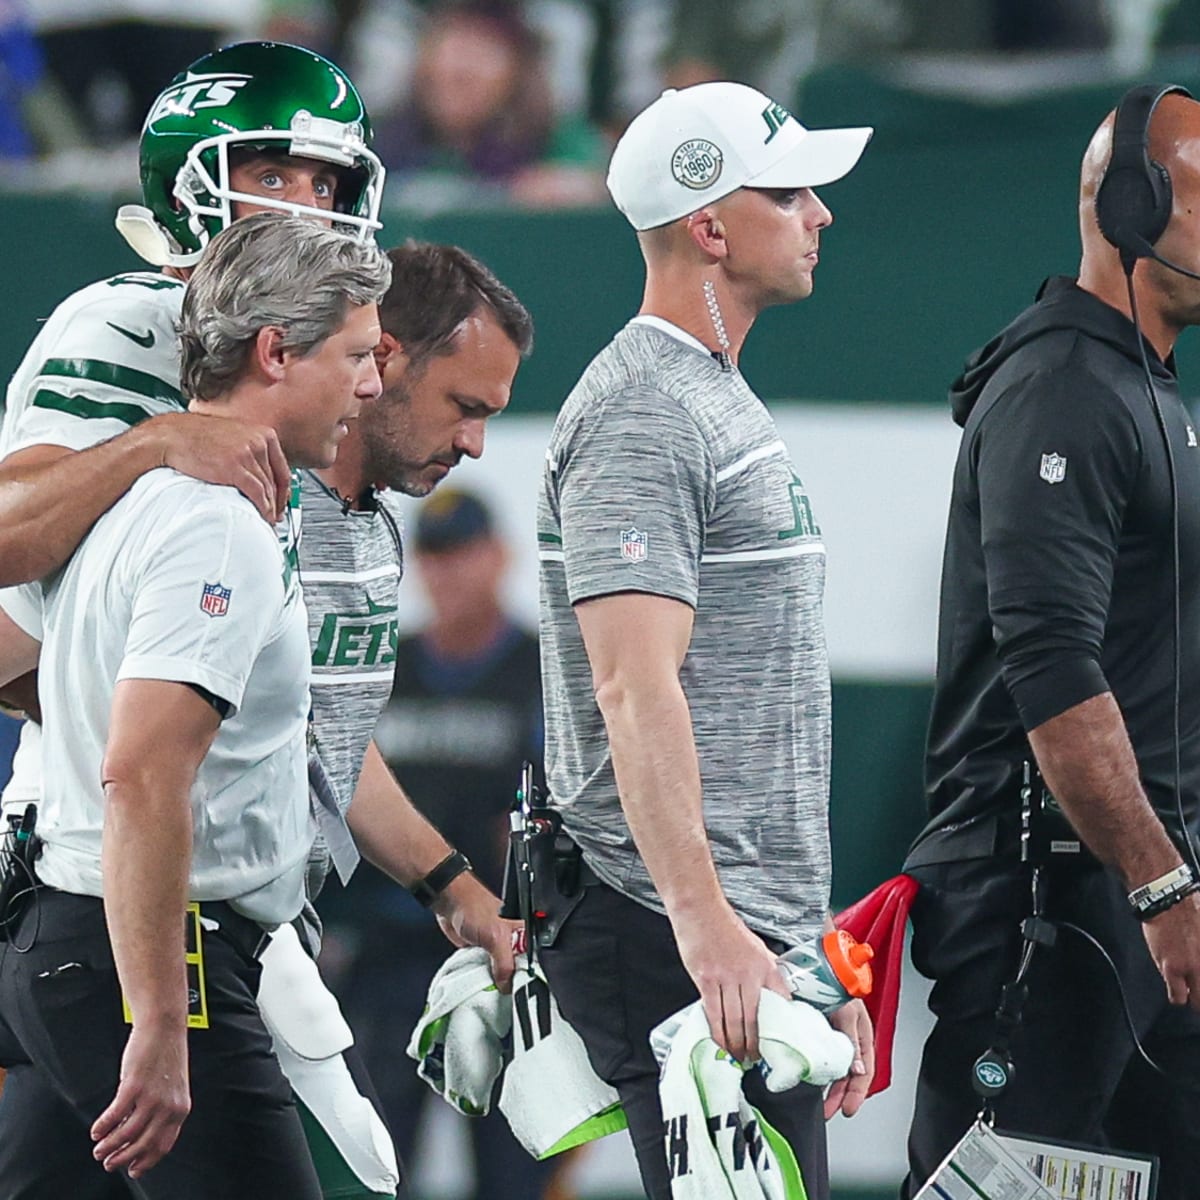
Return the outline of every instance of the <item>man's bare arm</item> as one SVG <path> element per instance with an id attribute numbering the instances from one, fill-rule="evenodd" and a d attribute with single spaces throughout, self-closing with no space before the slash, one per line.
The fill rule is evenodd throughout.
<path id="1" fill-rule="evenodd" d="M 25 716 L 40 724 L 41 720 L 40 704 L 38 699 L 36 670 L 31 670 L 0 686 L 0 712 L 15 716 Z"/>
<path id="2" fill-rule="evenodd" d="M 153 1167 L 170 1149 L 190 1108 L 186 1035 L 187 991 L 183 926 L 192 849 L 192 815 L 190 793 L 196 773 L 217 732 L 220 720 L 212 705 L 185 684 L 151 680 L 120 680 L 115 689 L 102 776 L 105 800 L 102 864 L 105 913 L 119 979 L 134 1022 L 122 1059 L 121 1080 L 114 1099 L 93 1125 L 94 1155 L 110 1172 L 127 1167 L 134 1178 Z"/>
<path id="3" fill-rule="evenodd" d="M 1117 871 L 1128 891 L 1162 876 L 1184 861 L 1148 802 L 1121 713 L 1111 693 L 1104 693 L 1070 708 L 1029 732 L 1030 742 L 1046 783 L 1081 837 L 1097 857 Z M 1171 1002 L 1200 1008 L 1200 899 L 1194 894 L 1146 923 L 1142 928 L 1152 955 L 1166 984 Z"/>
<path id="4" fill-rule="evenodd" d="M 17 701 L 24 699 L 36 699 L 36 686 L 31 697 L 27 685 L 18 688 L 14 686 L 14 681 L 25 678 L 37 664 L 40 653 L 40 642 L 31 637 L 0 607 L 0 689 L 8 689 L 11 694 L 10 704 L 17 708 Z"/>
<path id="5" fill-rule="evenodd" d="M 288 468 L 273 431 L 229 419 L 184 413 L 156 416 L 109 440 L 79 452 L 52 445 L 32 446 L 12 454 L 0 464 L 0 587 L 38 580 L 64 564 L 96 520 L 116 502 L 142 474 L 165 465 L 205 481 L 237 487 L 272 523 L 282 516 L 291 483 Z"/>
<path id="6" fill-rule="evenodd" d="M 698 988 L 714 1039 L 739 1061 L 758 1058 L 757 1007 L 762 987 L 789 996 L 772 953 L 731 908 L 720 886 L 703 819 L 700 772 L 690 715 L 679 674 L 692 634 L 693 612 L 686 604 L 667 598 L 639 593 L 623 593 L 578 603 L 575 610 L 591 666 L 596 700 L 605 721 L 621 803 L 634 840 L 670 918 L 683 963 Z"/>
<path id="7" fill-rule="evenodd" d="M 413 886 L 448 855 L 452 849 L 435 827 L 415 808 L 373 742 L 368 747 L 348 815 L 349 826 L 364 857 L 405 887 Z M 513 971 L 512 932 L 516 925 L 499 918 L 500 901 L 472 872 L 465 872 L 451 882 L 432 905 L 443 930 L 454 944 L 482 946 L 491 955 L 493 976 L 503 991 L 509 988 Z"/>

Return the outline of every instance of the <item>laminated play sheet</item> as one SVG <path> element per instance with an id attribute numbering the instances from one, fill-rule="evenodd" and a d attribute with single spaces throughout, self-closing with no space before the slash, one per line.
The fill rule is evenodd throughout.
<path id="1" fill-rule="evenodd" d="M 977 1121 L 916 1195 L 915 1200 L 1057 1200 L 1055 1193 L 1051 1192 L 1016 1154 L 1006 1146 L 990 1126 Z"/>
<path id="2" fill-rule="evenodd" d="M 996 1137 L 1014 1156 L 1021 1160 L 1049 1191 L 1055 1200 L 1155 1200 L 1157 1161 L 1151 1157 L 1078 1146 L 1052 1143 L 1015 1134 L 1001 1133 Z"/>

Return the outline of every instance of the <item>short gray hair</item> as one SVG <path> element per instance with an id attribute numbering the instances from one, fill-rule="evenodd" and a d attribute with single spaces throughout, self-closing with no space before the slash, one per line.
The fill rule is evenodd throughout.
<path id="1" fill-rule="evenodd" d="M 242 377 L 249 349 L 263 327 L 278 327 L 284 331 L 282 346 L 306 354 L 341 328 L 349 307 L 379 302 L 391 279 L 391 262 L 373 242 L 361 243 L 309 219 L 273 212 L 261 212 L 236 221 L 212 240 L 188 283 L 180 316 L 181 386 L 184 396 L 208 401 L 226 393 Z"/>

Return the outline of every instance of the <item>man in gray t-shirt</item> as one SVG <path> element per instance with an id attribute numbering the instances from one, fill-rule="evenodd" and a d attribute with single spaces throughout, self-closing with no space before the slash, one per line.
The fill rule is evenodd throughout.
<path id="1" fill-rule="evenodd" d="M 671 1175 L 686 1172 L 686 1155 L 667 1153 L 648 1030 L 700 994 L 714 1039 L 740 1061 L 757 1059 L 757 1002 L 762 988 L 788 994 L 774 961 L 781 950 L 830 929 L 828 806 L 831 690 L 823 624 L 824 544 L 812 506 L 772 419 L 736 369 L 741 345 L 760 310 L 806 297 L 812 290 L 819 235 L 832 216 L 810 188 L 838 179 L 853 167 L 871 134 L 869 128 L 807 132 L 779 105 L 742 84 L 715 83 L 667 93 L 636 118 L 614 152 L 607 183 L 636 231 L 648 270 L 641 311 L 591 363 L 559 413 L 548 451 L 538 517 L 547 778 L 553 803 L 583 855 L 590 884 L 543 961 L 558 1003 L 585 1040 L 595 1069 L 621 1092 L 648 1196 L 669 1199 Z M 751 1072 L 746 1094 L 795 1152 L 812 1200 L 829 1196 L 820 1094 L 810 1087 L 773 1097 Z M 852 1074 L 831 1088 L 825 1111 L 855 1112 L 864 1098 L 873 1063 L 871 1028 L 860 1001 L 831 1018 L 858 1047 Z"/>

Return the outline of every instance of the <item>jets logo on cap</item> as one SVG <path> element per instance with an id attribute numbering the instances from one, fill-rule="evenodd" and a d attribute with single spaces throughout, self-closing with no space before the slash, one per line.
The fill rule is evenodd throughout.
<path id="1" fill-rule="evenodd" d="M 714 184 L 721 174 L 723 157 L 719 147 L 704 139 L 694 139 L 680 145 L 672 156 L 671 165 L 673 177 L 682 185 L 693 190 L 703 190 Z"/>
<path id="2" fill-rule="evenodd" d="M 767 126 L 768 132 L 763 144 L 769 143 L 776 135 L 784 123 L 791 118 L 791 114 L 780 104 L 773 102 L 763 110 L 761 115 Z"/>

